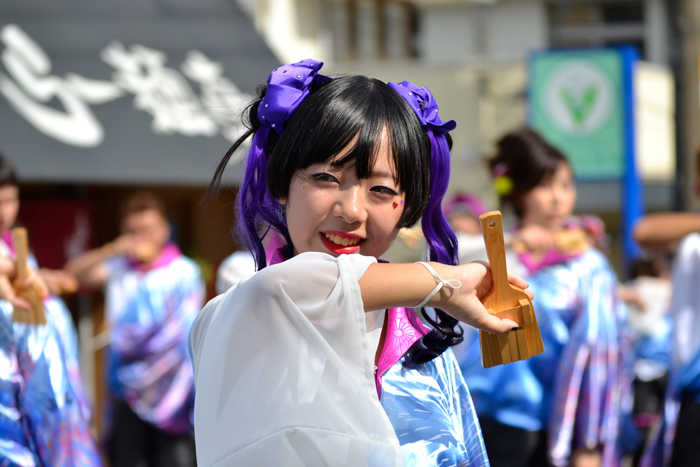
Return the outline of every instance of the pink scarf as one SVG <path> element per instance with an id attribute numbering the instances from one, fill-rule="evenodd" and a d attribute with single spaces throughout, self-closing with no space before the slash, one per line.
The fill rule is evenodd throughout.
<path id="1" fill-rule="evenodd" d="M 175 243 L 169 242 L 164 247 L 156 259 L 149 263 L 142 263 L 129 258 L 129 265 L 134 269 L 140 272 L 145 273 L 155 269 L 168 266 L 177 258 L 182 255 L 179 248 Z"/>

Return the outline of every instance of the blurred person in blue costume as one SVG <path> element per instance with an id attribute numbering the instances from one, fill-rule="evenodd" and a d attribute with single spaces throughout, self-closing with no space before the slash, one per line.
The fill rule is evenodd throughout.
<path id="1" fill-rule="evenodd" d="M 71 317 L 64 303 L 57 296 L 47 295 L 44 301 L 47 324 L 33 324 L 13 322 L 13 305 L 28 308 L 29 304 L 13 292 L 11 281 L 14 271 L 14 247 L 11 234 L 19 209 L 19 187 L 13 168 L 0 156 L 0 283 L 0 367 L 0 466 L 100 466 L 101 461 L 89 427 L 90 409 L 84 395 L 80 376 L 76 330 Z M 31 273 L 31 280 L 39 282 L 48 291 L 57 292 L 75 287 L 72 278 L 63 272 L 43 270 L 43 274 Z M 31 254 L 28 261 L 33 272 L 37 270 L 36 260 Z"/>
<path id="2" fill-rule="evenodd" d="M 306 60 L 274 70 L 248 111 L 248 132 L 231 148 L 220 164 L 211 189 L 215 190 L 231 155 L 246 138 L 253 136 L 244 180 L 238 195 L 237 226 L 242 239 L 255 258 L 258 270 L 207 304 L 193 326 L 190 339 L 196 379 L 195 428 L 199 466 L 257 465 L 489 466 L 471 400 L 450 347 L 461 341 L 457 318 L 497 333 L 512 329 L 514 322 L 490 316 L 478 300 L 490 286 L 490 276 L 483 264 L 457 266 L 455 238 L 440 209 L 449 176 L 449 132 L 456 126 L 453 121 L 442 122 L 431 92 L 407 82 L 387 83 L 357 75 L 334 79 L 320 74 L 321 62 Z M 411 227 L 422 217 L 423 232 L 430 249 L 430 264 L 391 264 L 379 261 L 403 227 Z M 284 244 L 268 262 L 263 240 L 271 228 L 284 238 Z M 411 308 L 425 305 L 438 307 L 429 330 Z"/>
<path id="3" fill-rule="evenodd" d="M 641 219 L 635 227 L 635 238 L 644 248 L 657 253 L 669 253 L 675 255 L 671 278 L 672 284 L 671 312 L 673 329 L 672 334 L 673 356 L 671 370 L 663 408 L 654 428 L 640 465 L 644 467 L 692 466 L 700 465 L 700 294 L 700 223 L 700 213 L 652 213 Z M 700 149 L 696 156 L 696 170 L 693 191 L 696 199 L 700 199 Z"/>
<path id="4" fill-rule="evenodd" d="M 192 365 L 187 349 L 188 332 L 204 301 L 206 290 L 197 264 L 183 255 L 176 244 L 170 241 L 171 232 L 162 200 L 150 192 L 137 192 L 123 202 L 118 218 L 122 234 L 113 242 L 72 259 L 65 267 L 75 274 L 81 284 L 92 286 L 105 286 L 105 311 L 109 337 L 106 370 L 110 393 L 106 416 L 112 420 L 108 435 L 108 453 L 112 467 L 145 466 L 192 466 L 196 464 L 192 421 L 195 389 L 192 374 Z"/>
<path id="5" fill-rule="evenodd" d="M 454 230 L 457 237 L 459 248 L 459 259 L 462 264 L 478 260 L 488 261 L 488 259 L 484 243 L 479 217 L 488 211 L 486 205 L 475 195 L 470 193 L 462 192 L 454 195 L 443 204 L 443 212 L 453 230 Z"/>
<path id="6" fill-rule="evenodd" d="M 580 230 L 581 220 L 571 220 L 577 194 L 571 168 L 567 158 L 534 131 L 526 128 L 506 135 L 498 142 L 496 156 L 490 162 L 501 200 L 510 203 L 520 223 L 511 235 L 507 255 L 509 271 L 526 277 L 535 296 L 534 304 L 546 352 L 527 360 L 485 369 L 480 364 L 479 339 L 474 339 L 470 350 L 461 362 L 462 371 L 473 395 L 476 409 L 482 423 L 487 451 L 494 467 L 555 465 L 563 467 L 584 458 L 580 450 L 599 450 L 601 465 L 607 467 L 619 466 L 622 457 L 636 441 L 636 434 L 630 425 L 632 369 L 631 351 L 625 328 L 625 308 L 617 297 L 617 277 L 604 254 L 589 245 L 590 237 Z"/>
<path id="7" fill-rule="evenodd" d="M 460 264 L 465 264 L 476 260 L 489 261 L 485 246 L 479 216 L 489 211 L 481 199 L 472 193 L 461 192 L 455 194 L 443 203 L 442 210 L 448 222 L 454 231 L 458 241 L 458 254 Z M 464 360 L 466 351 L 470 351 L 471 342 L 477 332 L 473 327 L 463 327 L 463 341 L 459 344 L 452 347 L 453 352 L 458 361 Z"/>
<path id="8" fill-rule="evenodd" d="M 672 335 L 671 296 L 672 289 L 669 269 L 663 256 L 655 252 L 646 251 L 643 256 L 634 260 L 631 266 L 631 279 L 620 288 L 620 297 L 627 303 L 629 312 L 628 319 L 633 335 L 635 361 L 634 366 L 635 377 L 634 384 L 634 422 L 644 439 L 648 439 L 664 404 L 664 397 L 668 380 L 668 375 L 672 367 Z M 645 447 L 641 444 L 634 455 L 633 465 L 638 465 Z"/>

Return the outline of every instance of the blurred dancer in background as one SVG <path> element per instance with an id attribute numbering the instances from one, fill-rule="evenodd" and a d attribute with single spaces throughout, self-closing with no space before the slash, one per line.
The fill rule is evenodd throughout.
<path id="1" fill-rule="evenodd" d="M 607 467 L 619 466 L 627 436 L 625 423 L 631 410 L 632 363 L 628 346 L 623 336 L 624 313 L 616 296 L 617 278 L 606 257 L 591 245 L 587 234 L 570 222 L 576 199 L 576 191 L 571 167 L 566 157 L 532 130 L 524 129 L 505 136 L 499 141 L 496 154 L 491 163 L 501 199 L 511 205 L 520 222 L 511 236 L 511 245 L 506 252 L 509 271 L 527 277 L 535 296 L 534 304 L 545 348 L 545 353 L 526 360 L 484 370 L 479 360 L 478 339 L 473 340 L 471 350 L 461 365 L 465 379 L 473 394 L 491 464 L 495 467 L 545 466 L 549 462 L 559 467 L 594 462 Z"/>
<path id="2" fill-rule="evenodd" d="M 16 271 L 13 259 L 15 252 L 11 234 L 20 207 L 18 182 L 12 167 L 0 156 L 0 403 L 0 463 L 4 466 L 100 466 L 101 462 L 89 427 L 90 409 L 83 392 L 79 369 L 77 336 L 71 316 L 62 301 L 53 295 L 43 299 L 47 324 L 33 324 L 13 322 L 13 305 L 25 308 L 32 306 L 15 293 L 12 284 Z M 51 288 L 53 292 L 72 287 L 71 277 L 62 272 L 47 271 L 53 279 Z M 48 295 L 46 283 L 38 274 L 32 274 L 30 280 L 38 282 Z M 30 255 L 28 263 L 33 270 L 37 269 L 36 260 Z"/>
<path id="3" fill-rule="evenodd" d="M 106 319 L 109 326 L 108 369 L 109 387 L 113 395 L 112 420 L 109 447 L 109 455 L 112 467 L 142 466 L 193 466 L 195 462 L 192 418 L 194 399 L 194 385 L 187 343 L 189 328 L 203 304 L 205 290 L 198 266 L 191 260 L 182 255 L 178 247 L 170 241 L 170 230 L 163 202 L 150 192 L 138 192 L 125 201 L 120 213 L 122 235 L 113 242 L 70 261 L 65 268 L 74 273 L 82 285 L 106 287 Z"/>
<path id="4" fill-rule="evenodd" d="M 479 217 L 488 211 L 485 205 L 477 196 L 467 193 L 458 193 L 443 204 L 443 212 L 453 230 L 457 237 L 459 247 L 458 251 L 460 264 L 478 260 L 488 261 Z"/>
<path id="5" fill-rule="evenodd" d="M 672 273 L 672 289 L 671 311 L 673 322 L 673 362 L 662 415 L 654 428 L 654 432 L 640 465 L 647 467 L 674 467 L 699 465 L 700 427 L 700 235 L 700 213 L 656 213 L 642 218 L 635 227 L 635 238 L 644 247 L 654 252 L 676 253 Z M 694 187 L 694 195 L 700 200 L 700 150 L 696 159 L 696 177 Z"/>
<path id="6" fill-rule="evenodd" d="M 619 295 L 627 304 L 629 312 L 628 319 L 633 336 L 635 360 L 634 369 L 635 373 L 634 388 L 634 423 L 646 440 L 651 433 L 651 429 L 663 407 L 664 397 L 668 379 L 668 374 L 672 366 L 672 318 L 670 312 L 672 288 L 668 270 L 660 256 L 647 256 L 635 260 L 632 265 L 632 279 L 620 288 Z M 644 446 L 640 446 L 634 457 L 634 465 L 638 465 Z"/>

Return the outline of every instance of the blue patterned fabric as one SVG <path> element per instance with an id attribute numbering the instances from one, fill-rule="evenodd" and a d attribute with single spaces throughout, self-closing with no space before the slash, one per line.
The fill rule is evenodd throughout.
<path id="1" fill-rule="evenodd" d="M 70 312 L 61 298 L 55 296 L 51 296 L 44 301 L 45 310 L 47 314 L 51 315 L 60 342 L 63 350 L 64 362 L 70 383 L 78 400 L 84 419 L 90 421 L 92 418 L 92 406 L 88 401 L 83 387 L 80 369 L 80 357 L 78 339 L 78 335 Z"/>
<path id="2" fill-rule="evenodd" d="M 47 306 L 47 325 L 30 325 L 12 322 L 12 305 L 0 300 L 0 463 L 3 467 L 18 466 L 49 466 L 53 467 L 100 466 L 101 462 L 87 422 L 83 415 L 80 398 L 73 389 L 68 372 L 64 363 L 66 359 L 64 344 L 58 330 L 56 314 L 51 305 Z"/>
<path id="3" fill-rule="evenodd" d="M 625 309 L 616 298 L 617 277 L 606 259 L 598 250 L 589 249 L 582 256 L 537 271 L 526 279 L 536 297 L 533 301 L 546 352 L 527 360 L 484 370 L 481 365 L 478 339 L 473 340 L 460 365 L 474 397 L 478 416 L 490 418 L 507 425 L 531 431 L 547 430 L 549 439 L 550 459 L 554 465 L 567 465 L 572 449 L 578 446 L 594 447 L 603 445 L 603 466 L 618 466 L 621 454 L 637 441 L 637 436 L 631 427 L 631 384 L 633 377 L 633 357 L 629 335 L 625 328 Z"/>
<path id="4" fill-rule="evenodd" d="M 191 260 L 181 255 L 177 249 L 177 253 L 167 264 L 145 271 L 138 271 L 125 257 L 115 257 L 107 262 L 109 273 L 106 314 L 111 330 L 111 341 L 108 350 L 108 379 L 112 395 L 125 401 L 140 418 L 173 435 L 185 435 L 193 432 L 194 384 L 192 365 L 188 349 L 188 333 L 203 304 L 205 289 L 199 267 Z"/>
<path id="5" fill-rule="evenodd" d="M 452 351 L 448 349 L 440 356 L 426 363 L 415 365 L 408 363 L 404 357 L 395 364 L 383 375 L 381 402 L 395 430 L 403 451 L 405 467 L 431 466 L 450 467 L 458 466 L 465 467 L 489 466 L 479 424 L 469 392 Z"/>

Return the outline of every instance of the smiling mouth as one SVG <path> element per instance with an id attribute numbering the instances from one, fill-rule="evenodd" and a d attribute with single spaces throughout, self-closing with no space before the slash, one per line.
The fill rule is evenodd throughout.
<path id="1" fill-rule="evenodd" d="M 327 233 L 322 233 L 323 237 L 330 242 L 339 246 L 354 246 L 359 244 L 363 239 L 361 238 L 354 238 L 342 237 L 338 235 Z"/>

